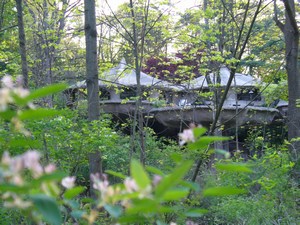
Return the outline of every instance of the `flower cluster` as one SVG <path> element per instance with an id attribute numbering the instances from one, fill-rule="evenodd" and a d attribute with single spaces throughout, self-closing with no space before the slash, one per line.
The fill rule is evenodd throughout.
<path id="1" fill-rule="evenodd" d="M 15 83 L 10 75 L 6 75 L 2 78 L 1 82 L 0 97 L 0 112 L 4 112 L 9 110 L 12 105 L 17 105 L 17 100 L 26 98 L 29 94 L 29 90 L 23 88 L 23 80 L 22 76 L 17 77 Z M 12 117 L 11 120 L 12 124 L 13 124 L 15 129 L 28 136 L 30 133 L 24 128 L 23 123 L 19 120 L 18 116 L 20 112 L 17 108 L 16 113 L 17 111 L 16 116 Z M 35 108 L 33 104 L 31 102 L 27 102 L 26 105 L 29 108 Z"/>
<path id="2" fill-rule="evenodd" d="M 22 85 L 23 85 L 23 81 L 22 76 L 17 77 L 15 84 L 11 76 L 7 75 L 2 78 L 1 83 L 2 88 L 0 90 L 0 111 L 2 111 L 2 112 L 7 110 L 9 105 L 14 103 L 14 99 L 13 96 L 16 96 L 20 98 L 24 98 L 28 96 L 29 95 L 29 91 L 28 90 L 23 88 Z M 29 103 L 29 107 L 33 107 L 33 105 Z"/>
<path id="3" fill-rule="evenodd" d="M 29 170 L 34 178 L 38 178 L 39 177 L 44 173 L 51 173 L 56 170 L 55 169 L 55 165 L 51 164 L 47 165 L 44 169 L 40 162 L 39 163 L 40 157 L 40 153 L 34 150 L 32 150 L 24 153 L 24 154 L 13 157 L 10 156 L 8 152 L 4 152 L 3 157 L 2 155 L 1 165 L 7 169 L 3 171 L 2 175 L 2 179 L 6 180 L 5 181 L 15 185 L 21 185 L 25 182 L 24 181 L 22 177 L 23 174 L 22 174 L 25 170 Z"/>
<path id="4" fill-rule="evenodd" d="M 158 175 L 153 176 L 152 184 L 144 188 L 139 187 L 134 179 L 130 177 L 125 177 L 123 184 L 119 185 L 110 185 L 108 180 L 107 175 L 104 174 L 100 176 L 99 174 L 91 174 L 91 180 L 93 183 L 93 187 L 99 195 L 99 202 L 97 206 L 99 209 L 106 205 L 112 205 L 116 204 L 121 206 L 127 208 L 131 207 L 131 196 L 136 196 L 140 199 L 148 198 L 153 198 L 153 193 L 154 189 L 158 184 L 162 178 Z M 124 196 L 121 199 L 120 196 Z M 132 194 L 135 193 L 136 195 Z"/>
<path id="5" fill-rule="evenodd" d="M 194 136 L 193 129 L 186 129 L 181 133 L 179 133 L 179 143 L 180 145 L 184 145 L 186 143 L 191 142 L 195 142 L 195 138 Z"/>
<path id="6" fill-rule="evenodd" d="M 4 153 L 0 162 L 0 184 L 4 185 L 8 185 L 8 187 L 16 187 L 16 191 L 19 187 L 21 191 L 23 188 L 29 188 L 30 192 L 30 181 L 27 180 L 38 179 L 44 175 L 53 173 L 56 169 L 55 164 L 49 164 L 44 167 L 40 164 L 40 153 L 34 150 L 32 150 L 24 153 L 24 154 L 13 157 L 7 152 Z M 5 191 L 0 193 L 0 198 L 4 200 L 4 207 L 16 207 L 22 209 L 32 206 L 32 202 L 29 201 L 27 197 L 18 192 L 14 192 L 15 189 Z M 59 195 L 59 189 L 55 183 L 50 181 L 45 182 L 41 182 L 39 186 L 37 187 L 42 193 L 50 195 L 54 193 Z M 31 179 L 29 175 L 31 175 Z"/>
<path id="7" fill-rule="evenodd" d="M 181 146 L 187 143 L 191 142 L 195 142 L 196 140 L 194 133 L 194 129 L 201 128 L 203 127 L 200 125 L 196 126 L 196 125 L 192 123 L 189 125 L 189 129 L 184 129 L 183 132 L 178 134 L 179 138 L 179 145 L 181 145 Z"/>

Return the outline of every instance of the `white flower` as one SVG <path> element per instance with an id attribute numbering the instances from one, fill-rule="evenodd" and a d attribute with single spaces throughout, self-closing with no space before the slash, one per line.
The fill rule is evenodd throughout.
<path id="1" fill-rule="evenodd" d="M 180 138 L 179 144 L 182 145 L 183 145 L 188 142 L 195 142 L 195 138 L 194 136 L 193 129 L 186 129 L 181 133 L 179 133 L 179 140 Z"/>
<path id="2" fill-rule="evenodd" d="M 155 186 L 159 185 L 158 184 L 162 179 L 162 177 L 158 175 L 155 174 L 153 177 L 152 184 Z"/>
<path id="3" fill-rule="evenodd" d="M 93 188 L 96 190 L 100 191 L 102 194 L 107 192 L 107 190 L 109 186 L 109 180 L 108 182 L 107 177 L 104 173 L 103 176 L 102 174 L 103 180 L 100 179 L 100 175 L 97 173 L 95 174 L 91 174 L 91 179 L 93 183 Z"/>
<path id="4" fill-rule="evenodd" d="M 9 102 L 10 104 L 13 100 L 11 96 L 10 91 L 8 88 L 3 88 L 1 89 L 0 90 L 0 111 L 4 111 L 7 109 Z"/>
<path id="5" fill-rule="evenodd" d="M 19 87 L 14 89 L 14 93 L 18 96 L 22 98 L 24 98 L 28 96 L 30 92 L 28 92 L 30 91 L 21 87 Z"/>
<path id="6" fill-rule="evenodd" d="M 56 170 L 56 166 L 53 164 L 49 164 L 44 168 L 45 172 L 46 173 L 48 174 L 54 172 Z"/>
<path id="7" fill-rule="evenodd" d="M 24 182 L 20 175 L 16 174 L 12 177 L 13 184 L 14 183 L 16 185 L 23 185 Z"/>
<path id="8" fill-rule="evenodd" d="M 69 189 L 75 186 L 75 183 L 76 177 L 72 176 L 73 177 L 67 177 L 63 178 L 61 182 L 62 186 L 68 189 Z"/>
<path id="9" fill-rule="evenodd" d="M 39 162 L 40 157 L 40 153 L 36 151 L 27 151 L 23 156 L 24 166 L 32 171 L 33 175 L 36 177 L 41 176 L 39 175 L 43 174 L 43 168 Z"/>
<path id="10" fill-rule="evenodd" d="M 138 187 L 135 181 L 136 180 L 134 180 L 131 178 L 127 177 L 124 181 L 125 189 L 126 187 L 127 192 L 131 193 L 138 190 Z"/>
<path id="11" fill-rule="evenodd" d="M 16 82 L 16 83 L 18 87 L 22 87 L 24 83 L 24 79 L 23 76 L 19 75 L 18 77 L 17 75 Z"/>
<path id="12" fill-rule="evenodd" d="M 14 157 L 11 161 L 10 166 L 12 172 L 17 173 L 22 172 L 20 171 L 24 169 L 24 165 L 22 156 L 18 156 Z"/>
<path id="13" fill-rule="evenodd" d="M 3 87 L 6 87 L 12 89 L 14 87 L 14 83 L 12 77 L 8 75 L 5 75 L 2 79 L 2 83 Z"/>

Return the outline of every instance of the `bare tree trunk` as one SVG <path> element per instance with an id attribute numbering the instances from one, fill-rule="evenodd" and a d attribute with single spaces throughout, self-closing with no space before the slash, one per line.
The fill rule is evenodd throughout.
<path id="1" fill-rule="evenodd" d="M 26 53 L 26 40 L 24 28 L 23 17 L 23 13 L 22 0 L 16 0 L 16 4 L 18 19 L 19 36 L 19 40 L 20 52 L 22 64 L 23 85 L 26 88 L 28 88 L 28 69 Z"/>
<path id="2" fill-rule="evenodd" d="M 85 18 L 85 28 L 86 50 L 86 78 L 88 98 L 88 119 L 91 121 L 99 119 L 100 112 L 99 99 L 98 74 L 97 53 L 97 34 L 96 27 L 95 4 L 95 0 L 84 0 Z M 100 151 L 96 150 L 89 155 L 89 165 L 90 173 L 97 173 L 102 174 L 102 167 L 101 156 Z M 91 186 L 90 192 L 93 197 L 92 184 Z"/>

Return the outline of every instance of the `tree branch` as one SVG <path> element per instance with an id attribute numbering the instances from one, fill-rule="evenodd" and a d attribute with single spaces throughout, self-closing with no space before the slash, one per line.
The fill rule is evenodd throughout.
<path id="1" fill-rule="evenodd" d="M 299 34 L 299 32 L 296 19 L 294 13 L 294 11 L 291 6 L 288 0 L 284 0 L 283 2 L 284 2 L 285 9 L 288 16 L 291 24 L 293 28 L 295 33 L 298 34 Z"/>
<path id="2" fill-rule="evenodd" d="M 17 27 L 19 25 L 14 25 L 7 27 L 0 30 L 0 34 L 1 33 L 7 30 Z"/>
<path id="3" fill-rule="evenodd" d="M 111 12 L 113 15 L 113 16 L 121 26 L 130 38 L 132 42 L 134 39 L 131 34 L 122 23 L 111 8 L 111 7 L 108 2 L 107 0 L 105 1 L 108 6 L 109 7 Z"/>
<path id="4" fill-rule="evenodd" d="M 277 12 L 278 10 L 277 3 L 276 5 L 276 0 L 274 0 L 274 18 L 273 18 L 276 24 L 280 29 L 283 33 L 284 31 L 284 27 L 285 25 L 280 21 L 279 21 Z"/>

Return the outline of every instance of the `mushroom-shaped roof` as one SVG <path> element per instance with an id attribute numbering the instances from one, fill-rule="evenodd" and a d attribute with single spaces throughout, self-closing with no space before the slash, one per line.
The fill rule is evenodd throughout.
<path id="1" fill-rule="evenodd" d="M 125 86 L 129 87 L 136 86 L 137 84 L 136 73 L 135 69 L 130 69 L 126 64 L 125 59 L 122 59 L 120 63 L 115 67 L 104 73 L 104 78 L 99 80 L 98 85 L 99 83 L 99 87 L 105 87 L 111 84 L 113 84 L 119 86 Z M 163 89 L 171 89 L 176 90 L 179 88 L 174 85 L 166 81 L 161 80 L 148 75 L 142 72 L 140 72 L 140 82 L 141 86 L 145 86 L 147 87 L 152 86 L 157 87 Z M 73 88 L 86 88 L 86 81 L 81 81 L 74 85 Z"/>
<path id="2" fill-rule="evenodd" d="M 256 79 L 249 75 L 239 73 L 235 73 L 234 79 L 233 80 L 231 84 L 231 86 L 244 87 L 251 87 L 255 86 L 259 83 L 261 83 Z M 209 87 L 206 76 L 202 76 L 197 78 L 186 83 L 186 88 L 193 89 L 205 88 Z M 223 66 L 220 69 L 220 86 L 226 86 L 228 82 L 230 75 L 230 71 L 227 67 Z M 217 78 L 214 73 L 210 73 L 208 76 L 213 84 L 217 84 Z"/>
<path id="3" fill-rule="evenodd" d="M 126 64 L 125 59 L 122 59 L 122 60 L 118 66 L 113 68 L 109 71 L 105 73 L 105 77 L 114 83 L 118 85 L 127 86 L 137 86 L 136 71 L 137 70 L 128 68 Z M 178 88 L 174 85 L 166 81 L 164 81 L 148 75 L 142 72 L 140 72 L 140 84 L 143 86 L 153 86 L 161 88 L 173 89 L 177 89 Z"/>

